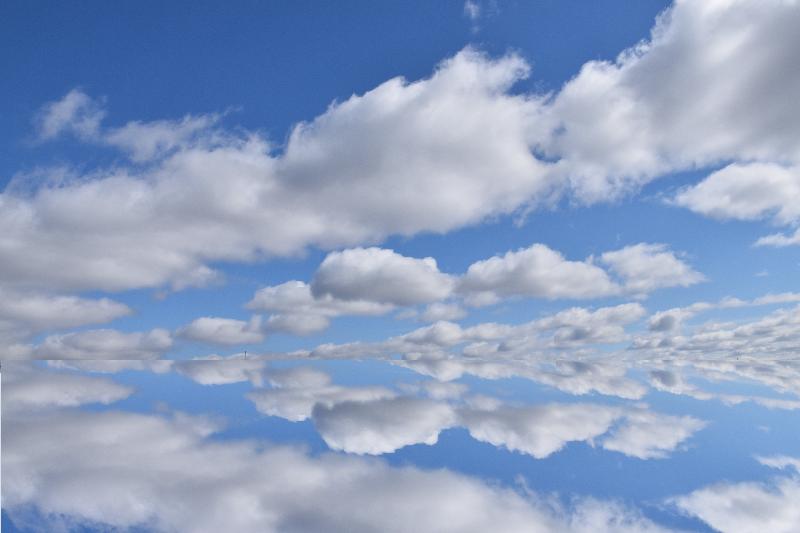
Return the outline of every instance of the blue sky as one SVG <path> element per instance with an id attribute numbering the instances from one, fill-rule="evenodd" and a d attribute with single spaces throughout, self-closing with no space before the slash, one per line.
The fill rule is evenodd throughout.
<path id="1" fill-rule="evenodd" d="M 544 529 L 611 528 L 615 515 L 631 527 L 739 530 L 772 513 L 774 531 L 796 529 L 799 518 L 782 504 L 796 493 L 796 420 L 800 340 L 800 150 L 797 59 L 799 8 L 793 0 L 526 2 L 469 0 L 465 2 L 196 2 L 58 5 L 42 2 L 5 2 L 0 11 L 0 332 L 0 360 L 20 361 L 14 389 L 42 396 L 41 419 L 63 410 L 82 424 L 143 424 L 189 440 L 188 458 L 219 437 L 308 444 L 313 453 L 292 451 L 298 470 L 327 475 L 330 465 L 313 454 L 327 449 L 350 470 L 465 490 L 488 510 L 465 529 L 505 508 L 509 530 L 536 518 Z M 550 411 L 585 402 L 606 426 L 546 455 L 536 433 L 516 435 L 532 419 L 560 435 Z M 63 494 L 26 492 L 15 484 L 9 517 L 57 512 L 68 529 L 103 521 L 96 508 L 66 505 Z M 300 383 L 305 415 L 279 416 L 251 396 L 287 387 L 275 367 L 308 364 L 333 376 Z M 108 510 L 123 527 L 192 530 L 187 519 L 153 507 L 146 516 Z M 189 360 L 211 361 L 209 374 L 233 372 L 233 381 L 202 387 L 182 370 Z M 314 516 L 305 521 L 287 514 L 270 527 L 289 531 L 328 528 L 342 516 Z M 745 494 L 765 505 L 731 523 L 715 507 Z M 374 414 L 382 411 L 434 424 L 438 445 L 402 425 Z M 213 453 L 266 465 L 279 455 L 231 445 Z M 207 431 L 199 419 L 183 424 L 174 411 L 234 420 L 227 432 Z M 406 477 L 400 464 L 452 470 L 454 478 Z M 667 451 L 640 446 L 642 433 L 680 436 Z M 397 382 L 421 379 L 455 393 L 441 398 L 418 388 L 397 389 Z M 68 405 L 46 399 L 60 384 L 88 391 Z M 113 376 L 79 376 L 106 360 L 116 361 Z M 514 485 L 529 466 L 542 472 Z M 98 403 L 114 415 L 96 420 Z M 510 492 L 487 490 L 495 478 Z M 542 503 L 554 491 L 562 506 Z"/>

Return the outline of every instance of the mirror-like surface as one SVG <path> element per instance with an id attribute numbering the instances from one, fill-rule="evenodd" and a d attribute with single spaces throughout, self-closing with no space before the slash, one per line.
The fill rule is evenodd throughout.
<path id="1" fill-rule="evenodd" d="M 2 368 L 3 531 L 238 531 L 659 531 L 678 530 L 701 531 L 792 531 L 797 524 L 800 492 L 800 394 L 800 360 L 768 358 L 618 361 L 611 359 L 563 359 L 537 362 L 493 359 L 270 360 L 249 358 L 188 361 L 8 362 Z"/>

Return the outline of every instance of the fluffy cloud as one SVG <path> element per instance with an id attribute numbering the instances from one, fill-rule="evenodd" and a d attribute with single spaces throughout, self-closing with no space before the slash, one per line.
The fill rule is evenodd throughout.
<path id="1" fill-rule="evenodd" d="M 80 298 L 73 296 L 52 295 L 37 293 L 7 291 L 0 288 L 0 324 L 7 321 L 33 332 L 44 331 L 48 329 L 62 329 L 107 322 L 128 315 L 132 312 L 128 306 L 107 298 L 95 299 Z"/>
<path id="2" fill-rule="evenodd" d="M 660 414 L 642 410 L 627 413 L 625 422 L 614 430 L 612 434 L 602 440 L 601 444 L 603 448 L 620 452 L 626 455 L 642 459 L 663 458 L 680 444 L 705 426 L 705 422 L 690 416 L 677 416 Z"/>
<path id="3" fill-rule="evenodd" d="M 328 327 L 331 318 L 343 315 L 380 315 L 389 312 L 394 306 L 390 304 L 364 300 L 342 300 L 329 295 L 314 296 L 309 285 L 300 281 L 290 281 L 279 285 L 266 287 L 258 290 L 246 307 L 252 310 L 273 312 L 264 326 L 267 331 L 283 331 L 300 335 L 318 332 Z"/>
<path id="4" fill-rule="evenodd" d="M 492 530 L 514 532 L 665 531 L 635 511 L 593 500 L 577 502 L 569 511 L 531 493 L 525 496 L 444 470 L 425 471 L 409 467 L 395 468 L 376 460 L 328 455 L 311 457 L 298 450 L 248 442 L 228 441 L 214 442 L 207 438 L 220 427 L 207 419 L 176 414 L 161 416 L 116 412 L 82 412 L 72 410 L 36 417 L 4 416 L 4 510 L 19 524 L 55 531 L 77 525 L 92 525 L 107 528 L 145 527 L 155 531 L 191 531 L 199 533 L 231 529 L 241 533 L 322 531 L 360 533 L 379 531 L 398 533 L 405 531 L 477 533 Z"/>
<path id="5" fill-rule="evenodd" d="M 420 315 L 420 319 L 427 322 L 449 321 L 458 320 L 465 317 L 467 313 L 460 305 L 453 303 L 436 302 L 428 305 Z"/>
<path id="6" fill-rule="evenodd" d="M 313 417 L 315 425 L 320 434 L 330 448 L 358 454 L 377 454 L 390 453 L 407 445 L 422 443 L 432 445 L 437 442 L 440 431 L 453 424 L 456 418 L 454 410 L 447 404 L 421 398 L 405 397 L 379 399 L 367 402 L 357 402 L 349 401 L 336 403 L 330 406 L 318 405 L 314 408 Z"/>
<path id="7" fill-rule="evenodd" d="M 212 317 L 201 317 L 193 321 L 188 325 L 179 330 L 179 334 L 183 337 L 195 341 L 228 345 L 252 344 L 261 342 L 264 338 L 260 317 L 254 317 L 249 321 Z"/>
<path id="8" fill-rule="evenodd" d="M 587 404 L 552 404 L 543 406 L 523 407 L 502 407 L 492 411 L 468 410 L 462 413 L 462 421 L 472 437 L 478 440 L 531 455 L 537 458 L 544 458 L 563 448 L 568 442 L 589 440 L 607 432 L 612 423 L 621 415 L 618 408 Z"/>
<path id="9" fill-rule="evenodd" d="M 203 385 L 221 385 L 248 381 L 259 386 L 263 383 L 263 373 L 267 363 L 262 360 L 232 359 L 209 358 L 204 360 L 175 361 L 172 366 L 174 370 Z"/>
<path id="10" fill-rule="evenodd" d="M 660 16 L 648 39 L 621 53 L 615 61 L 589 61 L 557 95 L 547 110 L 551 134 L 541 146 L 546 155 L 560 160 L 558 165 L 577 196 L 589 202 L 611 197 L 667 172 L 732 161 L 800 161 L 800 144 L 795 133 L 800 113 L 792 102 L 800 87 L 800 75 L 786 51 L 800 45 L 795 28 L 800 21 L 800 13 L 794 1 L 733 0 L 704 2 L 680 1 Z"/>
<path id="11" fill-rule="evenodd" d="M 430 78 L 410 83 L 397 77 L 366 93 L 335 104 L 311 122 L 299 124 L 291 131 L 284 152 L 275 156 L 271 145 L 256 134 L 241 135 L 208 133 L 214 142 L 196 141 L 198 130 L 214 121 L 136 123 L 121 127 L 114 137 L 142 158 L 158 151 L 162 145 L 174 147 L 147 166 L 95 171 L 91 176 L 39 188 L 27 194 L 0 194 L 0 222 L 6 234 L 0 249 L 0 274 L 6 282 L 55 288 L 120 290 L 169 284 L 176 287 L 206 283 L 214 276 L 207 262 L 238 261 L 296 253 L 309 246 L 331 248 L 378 241 L 391 234 L 411 235 L 423 231 L 442 232 L 482 221 L 487 216 L 515 211 L 535 193 L 548 187 L 543 176 L 544 166 L 531 154 L 525 133 L 540 104 L 530 97 L 510 94 L 511 87 L 529 72 L 526 63 L 514 54 L 494 60 L 468 48 L 442 64 Z M 86 109 L 91 101 L 84 93 L 72 92 L 63 101 L 51 105 L 45 115 L 55 117 L 45 129 L 50 136 L 83 121 L 76 109 Z M 93 114 L 84 130 L 95 135 L 100 115 Z M 141 138 L 149 138 L 155 145 L 141 145 Z M 60 269 L 44 268 L 56 263 Z"/>
<path id="12" fill-rule="evenodd" d="M 60 407 L 73 407 L 93 403 L 109 404 L 127 397 L 134 391 L 130 387 L 124 386 L 106 378 L 99 378 L 67 373 L 46 372 L 27 363 L 13 362 L 3 362 L 3 409 L 15 412 Z"/>
<path id="13" fill-rule="evenodd" d="M 664 458 L 706 424 L 695 418 L 659 414 L 641 408 L 633 409 L 584 403 L 568 404 L 551 404 L 519 407 L 503 405 L 500 401 L 468 401 L 466 406 L 458 406 L 458 401 L 467 388 L 460 384 L 427 382 L 400 387 L 409 394 L 423 392 L 431 398 L 397 394 L 382 388 L 332 386 L 326 374 L 307 366 L 285 370 L 274 383 L 278 388 L 250 393 L 249 397 L 261 412 L 295 421 L 311 419 L 323 439 L 330 448 L 356 454 L 386 454 L 412 444 L 435 444 L 441 431 L 450 427 L 465 427 L 475 439 L 542 459 L 560 450 L 569 442 L 593 442 L 602 436 L 601 447 L 641 459 Z M 528 377 L 532 372 L 516 374 L 510 374 Z"/>
<path id="14" fill-rule="evenodd" d="M 684 496 L 678 497 L 673 500 L 679 509 L 702 520 L 715 529 L 721 531 L 740 533 L 757 533 L 765 530 L 778 533 L 788 533 L 796 531 L 800 528 L 800 510 L 796 503 L 800 497 L 800 481 L 796 478 L 785 477 L 776 479 L 769 484 L 756 482 L 722 483 L 702 488 Z"/>
<path id="15" fill-rule="evenodd" d="M 441 322 L 463 318 L 466 313 L 459 303 L 440 300 L 461 297 L 470 305 L 482 305 L 496 302 L 502 297 L 523 296 L 549 298 L 592 298 L 622 294 L 626 291 L 643 294 L 658 288 L 695 283 L 704 278 L 662 245 L 640 244 L 604 254 L 601 259 L 622 279 L 623 285 L 613 281 L 607 272 L 590 261 L 567 261 L 562 255 L 542 244 L 536 245 L 473 263 L 463 276 L 450 276 L 439 271 L 433 258 L 416 259 L 399 255 L 391 250 L 376 248 L 355 248 L 329 254 L 320 265 L 310 286 L 303 281 L 292 281 L 259 289 L 247 306 L 251 310 L 272 312 L 263 329 L 301 334 L 317 332 L 327 327 L 331 318 L 342 315 L 379 315 L 399 307 L 431 302 L 421 313 L 413 308 L 401 312 L 400 317 L 418 317 L 424 321 Z M 450 326 L 438 324 L 427 331 L 438 331 Z"/>
<path id="16" fill-rule="evenodd" d="M 432 302 L 446 298 L 452 290 L 453 280 L 447 275 L 439 272 L 435 259 L 430 257 L 419 259 L 402 256 L 390 250 L 372 247 L 351 249 L 329 254 L 322 262 L 311 285 L 314 296 L 328 296 L 345 301 L 362 300 L 394 305 L 409 305 Z"/>
<path id="17" fill-rule="evenodd" d="M 800 167 L 770 163 L 759 162 L 755 163 L 732 164 L 713 173 L 698 184 L 684 189 L 675 196 L 673 202 L 701 214 L 720 219 L 756 220 L 761 219 L 771 219 L 774 223 L 782 225 L 796 224 L 800 219 Z M 800 229 L 793 235 L 773 234 L 759 239 L 756 245 L 786 246 L 800 243 Z"/>
<path id="18" fill-rule="evenodd" d="M 548 298 L 591 298 L 610 295 L 618 292 L 618 287 L 613 283 L 604 270 L 590 263 L 566 260 L 561 254 L 541 244 L 535 244 L 528 248 L 508 252 L 503 256 L 498 256 L 474 263 L 470 266 L 460 283 L 461 290 L 469 292 L 486 293 L 504 296 L 519 295 Z"/>
<path id="19" fill-rule="evenodd" d="M 98 132 L 105 113 L 100 103 L 93 100 L 81 90 L 73 89 L 60 100 L 46 104 L 41 110 L 35 120 L 38 135 L 41 140 L 48 140 L 68 131 L 86 139 L 90 139 L 96 136 Z"/>
<path id="20" fill-rule="evenodd" d="M 395 393 L 383 387 L 344 387 L 332 384 L 330 378 L 326 373 L 307 367 L 299 367 L 283 370 L 272 370 L 266 375 L 273 388 L 248 393 L 248 398 L 253 401 L 257 410 L 270 416 L 276 416 L 297 422 L 310 418 L 317 406 L 331 406 L 345 402 L 362 402 L 394 397 Z"/>
<path id="21" fill-rule="evenodd" d="M 704 276 L 679 259 L 662 244 L 653 244 L 641 243 L 625 247 L 616 251 L 603 253 L 600 258 L 601 262 L 607 265 L 616 274 L 622 278 L 625 290 L 637 294 L 644 294 L 659 288 L 679 286 L 686 287 L 705 280 Z"/>
<path id="22" fill-rule="evenodd" d="M 103 128 L 103 106 L 77 89 L 44 108 L 37 121 L 41 138 L 52 138 L 66 131 L 128 151 L 135 160 L 153 159 L 150 165 L 102 169 L 21 195 L 7 191 L 0 196 L 0 223 L 5 233 L 0 249 L 0 277 L 10 284 L 69 290 L 201 285 L 215 278 L 209 264 L 220 261 L 244 261 L 297 253 L 310 246 L 327 249 L 378 242 L 390 235 L 448 231 L 549 200 L 566 188 L 586 202 L 609 199 L 667 172 L 733 162 L 683 199 L 699 209 L 718 214 L 726 208 L 713 202 L 730 200 L 735 209 L 741 209 L 740 192 L 704 200 L 715 182 L 733 183 L 744 168 L 769 171 L 768 183 L 744 216 L 776 214 L 782 220 L 793 215 L 790 195 L 775 203 L 792 179 L 786 176 L 800 159 L 800 145 L 794 132 L 800 114 L 793 102 L 800 79 L 786 50 L 796 49 L 799 11 L 791 0 L 678 2 L 659 18 L 649 39 L 621 53 L 615 61 L 590 61 L 558 92 L 551 95 L 517 94 L 512 86 L 529 74 L 528 64 L 515 54 L 493 60 L 470 48 L 443 62 L 429 78 L 411 82 L 396 77 L 365 93 L 331 105 L 321 116 L 293 128 L 281 152 L 257 134 L 222 132 L 214 115 Z M 573 269 L 589 275 L 590 268 L 573 265 Z M 776 237 L 764 243 L 787 244 Z"/>
<path id="23" fill-rule="evenodd" d="M 753 220 L 767 218 L 772 218 L 776 223 L 787 224 L 800 219 L 800 176 L 797 169 L 769 163 L 751 163 L 749 164 L 733 164 L 711 174 L 698 184 L 687 188 L 678 193 L 674 200 L 676 204 L 710 217 L 726 219 Z"/>
<path id="24" fill-rule="evenodd" d="M 168 331 L 161 329 L 155 329 L 145 333 L 125 333 L 108 329 L 100 329 L 60 335 L 52 335 L 47 337 L 33 349 L 33 356 L 38 359 L 151 359 L 160 356 L 172 346 L 172 337 Z"/>

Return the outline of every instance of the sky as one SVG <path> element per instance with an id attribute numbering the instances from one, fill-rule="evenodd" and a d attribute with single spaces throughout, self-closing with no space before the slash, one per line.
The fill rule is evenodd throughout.
<path id="1" fill-rule="evenodd" d="M 800 407 L 800 131 L 798 62 L 800 7 L 794 0 L 705 0 L 613 2 L 467 0 L 447 2 L 160 2 L 59 4 L 11 1 L 0 6 L 0 298 L 0 358 L 3 362 L 3 527 L 11 531 L 213 531 L 225 524 L 236 531 L 482 531 L 502 518 L 506 531 L 765 531 L 796 531 L 800 453 L 796 412 Z M 344 477 L 339 511 L 317 512 L 289 500 L 291 494 L 312 503 L 332 497 L 322 486 Z M 174 474 L 175 484 L 160 488 L 152 480 Z M 130 472 L 129 456 L 141 458 L 142 472 Z M 386 512 L 406 517 L 387 525 Z"/>

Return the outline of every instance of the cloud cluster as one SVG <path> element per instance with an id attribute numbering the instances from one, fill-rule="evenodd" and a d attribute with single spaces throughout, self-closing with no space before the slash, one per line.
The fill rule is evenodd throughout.
<path id="1" fill-rule="evenodd" d="M 390 234 L 412 235 L 422 231 L 444 232 L 552 199 L 555 192 L 568 190 L 587 203 L 614 197 L 651 179 L 679 170 L 733 162 L 698 188 L 680 193 L 678 203 L 718 216 L 730 211 L 746 217 L 776 215 L 782 221 L 792 218 L 792 165 L 800 151 L 793 128 L 799 116 L 792 102 L 800 82 L 785 51 L 794 48 L 799 10 L 791 1 L 679 2 L 659 17 L 649 39 L 622 53 L 613 61 L 590 61 L 557 93 L 550 95 L 519 94 L 511 88 L 530 73 L 525 60 L 512 54 L 494 60 L 469 47 L 441 64 L 429 78 L 411 82 L 396 77 L 365 93 L 331 105 L 323 114 L 293 128 L 281 152 L 257 134 L 225 132 L 216 115 L 105 127 L 103 105 L 77 89 L 45 107 L 36 122 L 43 140 L 70 131 L 81 139 L 118 147 L 146 165 L 99 169 L 89 175 L 18 195 L 8 191 L 0 196 L 4 240 L 0 250 L 0 274 L 7 283 L 59 289 L 121 290 L 166 285 L 177 287 L 207 283 L 215 276 L 208 264 L 218 261 L 243 261 L 296 253 L 309 246 L 332 248 L 378 242 Z M 768 178 L 758 201 L 741 213 L 739 198 L 755 172 Z M 708 198 L 719 186 L 733 192 Z M 603 276 L 584 267 L 582 274 Z M 732 207 L 713 204 L 728 200 Z"/>
<path id="2" fill-rule="evenodd" d="M 222 422 L 202 416 L 168 412 L 145 414 L 111 410 L 91 411 L 52 405 L 35 415 L 4 406 L 3 509 L 18 526 L 55 531 L 84 527 L 115 528 L 144 528 L 155 531 L 188 531 L 201 533 L 233 528 L 238 532 L 308 531 L 389 532 L 480 532 L 497 529 L 507 532 L 667 531 L 635 511 L 611 502 L 578 499 L 568 508 L 532 492 L 501 488 L 446 470 L 422 470 L 412 467 L 392 467 L 381 461 L 334 454 L 310 456 L 297 449 L 250 441 L 212 439 Z M 96 402 L 97 396 L 83 398 L 77 403 Z M 106 379 L 92 378 L 97 385 Z"/>
<path id="3" fill-rule="evenodd" d="M 398 307 L 428 304 L 422 313 L 410 308 L 399 316 L 417 317 L 429 322 L 459 320 L 467 313 L 457 300 L 473 306 L 489 304 L 508 297 L 535 297 L 551 299 L 580 299 L 630 295 L 641 296 L 659 288 L 691 285 L 705 279 L 663 245 L 641 243 L 603 254 L 600 259 L 616 274 L 615 279 L 591 259 L 571 262 L 542 243 L 473 263 L 462 276 L 440 272 L 433 257 L 420 259 L 403 256 L 391 250 L 379 248 L 355 248 L 329 254 L 321 263 L 310 284 L 300 281 L 292 281 L 259 289 L 247 306 L 250 310 L 271 312 L 261 331 L 286 331 L 297 334 L 314 333 L 327 327 L 331 318 L 343 315 L 382 315 Z M 231 328 L 238 331 L 247 326 L 242 321 L 228 321 Z M 225 335 L 220 335 L 219 343 L 225 343 Z M 213 333 L 206 340 L 214 342 Z"/>
<path id="4" fill-rule="evenodd" d="M 296 367 L 269 378 L 274 387 L 247 394 L 260 412 L 294 421 L 311 419 L 320 435 L 331 449 L 358 454 L 386 454 L 412 444 L 435 445 L 441 431 L 453 427 L 465 427 L 475 439 L 540 458 L 553 454 L 570 442 L 599 442 L 603 448 L 641 459 L 662 458 L 706 425 L 694 417 L 665 415 L 638 408 L 627 408 L 584 403 L 566 404 L 555 403 L 521 407 L 505 405 L 498 401 L 459 401 L 466 390 L 457 384 L 429 384 L 406 388 L 408 395 L 380 387 L 344 387 L 333 385 L 324 373 L 309 367 Z M 413 395 L 416 391 L 424 392 L 429 398 Z"/>

